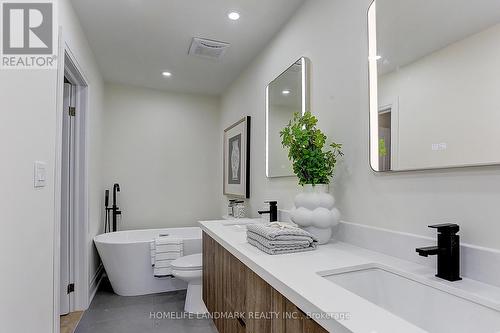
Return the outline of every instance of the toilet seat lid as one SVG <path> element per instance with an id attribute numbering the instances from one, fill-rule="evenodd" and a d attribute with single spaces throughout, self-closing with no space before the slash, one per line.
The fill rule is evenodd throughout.
<path id="1" fill-rule="evenodd" d="M 175 260 L 171 263 L 173 269 L 176 270 L 201 270 L 202 268 L 202 255 L 203 254 L 199 253 L 197 254 L 189 255 L 181 257 Z"/>

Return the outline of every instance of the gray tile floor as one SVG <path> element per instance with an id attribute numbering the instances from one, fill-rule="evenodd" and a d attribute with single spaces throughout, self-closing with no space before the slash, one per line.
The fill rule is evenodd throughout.
<path id="1" fill-rule="evenodd" d="M 84 314 L 74 333 L 161 333 L 218 333 L 211 319 L 182 318 L 183 310 L 185 295 L 185 291 L 180 291 L 151 295 L 131 297 L 124 297 L 114 294 L 108 280 L 102 283 L 89 308 Z M 174 313 L 176 318 L 167 318 L 166 313 Z"/>

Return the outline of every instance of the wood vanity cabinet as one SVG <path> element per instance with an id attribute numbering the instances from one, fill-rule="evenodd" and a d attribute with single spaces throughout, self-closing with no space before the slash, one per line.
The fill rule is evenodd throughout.
<path id="1" fill-rule="evenodd" d="M 203 237 L 203 298 L 208 310 L 214 317 L 214 323 L 220 333 L 322 333 L 327 331 L 309 317 L 277 291 L 270 285 L 242 263 L 222 246 L 204 232 Z M 226 317 L 220 316 L 226 313 Z M 237 314 L 242 314 L 238 318 Z"/>
<path id="2" fill-rule="evenodd" d="M 242 333 L 247 332 L 245 328 L 246 327 L 245 318 L 239 318 L 235 316 L 225 318 L 221 315 L 226 313 L 239 314 L 245 314 L 246 310 L 246 266 L 233 256 L 218 243 L 210 237 L 203 233 L 202 245 L 203 249 L 203 300 L 210 313 L 214 315 L 214 322 L 217 328 L 220 333 Z"/>

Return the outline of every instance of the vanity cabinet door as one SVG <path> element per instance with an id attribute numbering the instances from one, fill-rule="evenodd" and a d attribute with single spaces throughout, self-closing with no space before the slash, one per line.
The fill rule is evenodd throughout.
<path id="1" fill-rule="evenodd" d="M 202 250 L 203 264 L 202 271 L 203 275 L 202 284 L 202 290 L 203 300 L 207 308 L 210 313 L 214 313 L 216 310 L 216 287 L 215 289 L 216 273 L 217 267 L 215 263 L 215 251 L 218 244 L 210 237 L 203 232 L 202 239 Z"/>
<path id="2" fill-rule="evenodd" d="M 288 315 L 285 320 L 286 324 L 286 333 L 328 333 L 328 331 L 326 330 L 308 316 L 290 301 L 286 300 L 286 311 Z"/>
<path id="3" fill-rule="evenodd" d="M 246 320 L 247 328 L 247 333 L 285 333 L 285 323 L 283 319 L 283 314 L 285 309 L 286 299 L 266 282 L 251 270 L 247 268 L 247 316 Z"/>
<path id="4" fill-rule="evenodd" d="M 215 304 L 214 308 L 217 315 L 214 318 L 214 323 L 220 333 L 230 333 L 225 327 L 227 327 L 226 319 L 219 315 L 228 311 L 227 307 L 225 303 L 225 288 L 224 288 L 226 276 L 224 269 L 224 256 L 226 251 L 220 244 L 215 241 L 214 247 L 215 247 L 213 254 L 214 255 L 215 279 Z"/>
<path id="5" fill-rule="evenodd" d="M 305 317 L 304 322 L 304 327 L 303 332 L 306 333 L 327 333 L 329 332 L 312 319 L 308 317 Z"/>
<path id="6" fill-rule="evenodd" d="M 228 251 L 221 246 L 218 246 L 223 249 L 221 254 L 219 254 L 222 261 L 221 271 L 223 272 L 222 281 L 222 310 L 230 316 L 224 319 L 223 329 L 224 333 L 246 333 L 246 320 L 245 316 L 246 310 L 246 296 L 247 292 L 246 287 L 246 266 L 242 263 Z"/>
<path id="7" fill-rule="evenodd" d="M 203 299 L 208 310 L 214 317 L 214 323 L 219 333 L 246 333 L 246 327 L 244 318 L 238 319 L 234 317 L 225 317 L 221 315 L 240 313 L 244 313 L 246 309 L 246 266 L 232 255 L 221 245 L 203 232 L 203 238 L 202 242 L 203 250 Z"/>
<path id="8" fill-rule="evenodd" d="M 242 314 L 242 320 L 245 321 L 246 303 L 246 296 L 247 292 L 246 285 L 246 274 L 247 269 L 246 266 L 229 252 L 225 250 L 224 257 L 224 292 L 224 302 L 226 307 L 231 311 L 235 313 Z"/>
<path id="9" fill-rule="evenodd" d="M 286 306 L 285 304 L 286 312 L 288 315 L 285 320 L 285 329 L 287 333 L 302 333 L 303 331 L 303 324 L 304 316 L 302 312 L 292 303 L 290 301 L 286 300 Z"/>

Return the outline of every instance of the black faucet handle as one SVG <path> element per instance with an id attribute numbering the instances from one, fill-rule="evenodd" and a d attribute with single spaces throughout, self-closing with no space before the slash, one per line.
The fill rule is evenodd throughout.
<path id="1" fill-rule="evenodd" d="M 451 223 L 445 223 L 443 224 L 431 225 L 427 227 L 437 229 L 437 232 L 443 234 L 455 234 L 459 232 L 459 225 Z"/>
<path id="2" fill-rule="evenodd" d="M 277 201 L 265 201 L 265 203 L 267 203 L 271 205 L 271 206 L 276 205 L 277 205 Z"/>

